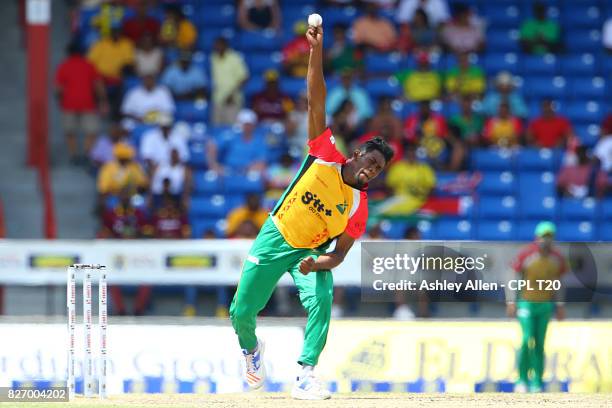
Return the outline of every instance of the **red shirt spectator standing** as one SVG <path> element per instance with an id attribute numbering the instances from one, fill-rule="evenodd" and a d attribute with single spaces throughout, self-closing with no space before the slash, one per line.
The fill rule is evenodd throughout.
<path id="1" fill-rule="evenodd" d="M 270 69 L 263 74 L 266 82 L 263 90 L 253 96 L 251 105 L 259 120 L 260 121 L 283 122 L 287 117 L 289 112 L 293 110 L 293 102 L 290 97 L 282 93 L 279 88 L 278 80 L 279 74 L 276 70 Z"/>
<path id="2" fill-rule="evenodd" d="M 162 204 L 160 208 L 156 210 L 152 218 L 151 223 L 153 230 L 154 238 L 161 239 L 178 239 L 189 238 L 191 233 L 187 217 L 175 200 L 171 195 L 165 195 L 162 200 Z"/>
<path id="3" fill-rule="evenodd" d="M 160 30 L 160 22 L 156 19 L 150 16 L 146 1 L 140 1 L 135 9 L 135 15 L 124 22 L 122 28 L 123 34 L 135 44 L 139 44 L 142 37 L 148 34 L 153 38 L 157 38 Z"/>
<path id="4" fill-rule="evenodd" d="M 68 151 L 72 162 L 78 161 L 77 133 L 81 130 L 85 133 L 85 142 L 84 151 L 88 152 L 91 148 L 99 130 L 99 122 L 96 97 L 100 100 L 100 110 L 105 114 L 108 110 L 105 88 L 101 77 L 96 70 L 93 64 L 84 57 L 78 45 L 74 43 L 68 46 L 68 56 L 57 68 L 55 79 L 55 85 L 62 112 L 62 121 L 67 143 Z"/>
<path id="5" fill-rule="evenodd" d="M 572 127 L 569 121 L 564 117 L 557 115 L 553 108 L 552 101 L 548 99 L 542 102 L 542 114 L 533 120 L 529 125 L 527 133 L 527 142 L 531 145 L 539 147 L 550 148 L 560 147 L 566 144 L 568 140 L 572 135 Z"/>

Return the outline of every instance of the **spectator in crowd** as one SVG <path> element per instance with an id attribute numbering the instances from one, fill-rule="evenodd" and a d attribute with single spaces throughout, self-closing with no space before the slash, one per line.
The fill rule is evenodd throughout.
<path id="1" fill-rule="evenodd" d="M 244 109 L 238 115 L 237 119 L 240 130 L 238 135 L 219 148 L 222 154 L 223 160 L 221 160 L 224 167 L 215 164 L 211 165 L 214 170 L 224 172 L 228 169 L 234 172 L 241 173 L 255 172 L 259 173 L 265 169 L 268 150 L 267 146 L 263 137 L 260 133 L 256 132 L 257 116 L 252 110 Z M 214 157 L 211 160 L 214 164 L 219 162 L 218 158 Z"/>
<path id="2" fill-rule="evenodd" d="M 226 235 L 231 238 L 234 238 L 240 232 L 239 228 L 245 221 L 249 221 L 253 223 L 255 227 L 255 236 L 269 216 L 268 211 L 261 206 L 261 197 L 257 194 L 252 193 L 247 195 L 245 205 L 234 209 L 227 215 L 227 222 Z M 244 230 L 248 230 L 245 227 Z"/>
<path id="3" fill-rule="evenodd" d="M 506 71 L 502 71 L 496 76 L 494 89 L 489 91 L 485 96 L 482 103 L 482 112 L 487 116 L 495 116 L 499 110 L 499 107 L 502 101 L 509 103 L 510 111 L 513 116 L 517 116 L 521 118 L 525 118 L 528 116 L 527 107 L 523 98 L 514 88 L 514 79 L 510 73 Z"/>
<path id="4" fill-rule="evenodd" d="M 483 50 L 485 45 L 485 40 L 484 31 L 481 23 L 473 16 L 472 11 L 469 6 L 458 2 L 455 6 L 455 12 L 452 21 L 443 27 L 441 31 L 441 38 L 443 46 L 449 51 L 454 53 L 475 52 L 479 52 Z"/>
<path id="5" fill-rule="evenodd" d="M 605 133 L 603 128 L 601 135 L 593 150 L 594 156 L 599 160 L 600 168 L 608 175 L 609 185 L 611 180 L 612 174 L 612 130 L 609 130 Z"/>
<path id="6" fill-rule="evenodd" d="M 173 195 L 166 194 L 161 197 L 161 205 L 153 213 L 151 220 L 151 226 L 153 234 L 153 238 L 160 239 L 188 239 L 191 235 L 191 229 L 186 214 Z"/>
<path id="7" fill-rule="evenodd" d="M 285 130 L 289 145 L 290 151 L 295 152 L 295 155 L 301 157 L 301 154 L 305 149 L 307 145 L 308 135 L 308 104 L 307 97 L 305 92 L 301 92 L 298 97 L 295 104 L 295 109 L 289 113 L 285 126 Z"/>
<path id="8" fill-rule="evenodd" d="M 605 194 L 607 186 L 607 176 L 593 161 L 589 156 L 586 146 L 579 146 L 576 148 L 577 162 L 578 163 L 561 168 L 557 176 L 557 191 L 559 196 L 581 199 L 587 197 L 601 197 Z"/>
<path id="9" fill-rule="evenodd" d="M 398 140 L 402 139 L 403 133 L 402 124 L 400 120 L 393 110 L 392 105 L 392 99 L 389 97 L 384 97 L 379 100 L 378 110 L 368 123 L 368 131 L 378 134 L 386 132 L 388 129 L 388 136 L 384 138 L 387 142 L 391 143 L 391 140 Z"/>
<path id="10" fill-rule="evenodd" d="M 254 31 L 268 29 L 276 31 L 280 30 L 281 16 L 281 11 L 277 0 L 240 0 L 238 6 L 238 24 L 241 29 Z"/>
<path id="11" fill-rule="evenodd" d="M 394 50 L 397 44 L 397 33 L 392 23 L 384 17 L 380 16 L 378 5 L 374 3 L 368 3 L 366 6 L 365 15 L 357 18 L 353 23 L 352 27 L 354 43 L 358 46 L 364 47 L 365 49 L 380 52 L 386 52 Z"/>
<path id="12" fill-rule="evenodd" d="M 422 52 L 416 55 L 417 64 L 417 68 L 400 71 L 395 76 L 402 85 L 405 97 L 410 101 L 415 102 L 428 101 L 437 99 L 441 96 L 442 88 L 442 80 L 440 74 L 432 69 L 430 63 L 428 54 Z"/>
<path id="13" fill-rule="evenodd" d="M 129 192 L 132 195 L 147 188 L 148 184 L 148 179 L 140 164 L 134 160 L 135 152 L 131 146 L 125 143 L 117 143 L 114 147 L 113 151 L 114 155 L 114 160 L 106 163 L 102 166 L 98 175 L 97 187 L 102 202 L 109 195 L 117 195 L 124 190 Z"/>
<path id="14" fill-rule="evenodd" d="M 96 28 L 99 33 L 101 38 L 109 37 L 113 28 L 120 29 L 123 20 L 125 16 L 125 8 L 121 0 L 107 0 L 98 6 L 96 11 L 91 20 L 91 25 Z"/>
<path id="15" fill-rule="evenodd" d="M 450 128 L 456 139 L 470 146 L 477 146 L 481 139 L 484 126 L 484 119 L 482 115 L 474 111 L 473 104 L 473 100 L 470 96 L 461 97 L 460 108 L 460 112 L 452 117 L 449 122 Z"/>
<path id="16" fill-rule="evenodd" d="M 186 165 L 184 161 L 182 161 L 178 150 L 173 148 L 170 154 L 170 162 L 160 164 L 154 168 L 151 180 L 151 191 L 153 207 L 156 208 L 163 202 L 163 197 L 167 195 L 171 197 L 183 207 L 188 207 L 191 190 L 192 180 L 192 173 L 190 167 Z"/>
<path id="17" fill-rule="evenodd" d="M 468 96 L 479 98 L 483 95 L 486 85 L 486 79 L 483 70 L 479 67 L 470 63 L 469 53 L 460 53 L 457 57 L 458 65 L 448 70 L 445 77 L 445 82 L 446 90 L 448 94 L 455 97 Z"/>
<path id="18" fill-rule="evenodd" d="M 155 123 L 161 115 L 166 115 L 173 116 L 175 109 L 174 101 L 170 92 L 165 86 L 158 84 L 154 75 L 145 75 L 142 79 L 142 84 L 134 88 L 127 92 L 122 103 L 121 112 L 126 120 L 124 125 L 129 128 L 134 126 L 139 123 Z"/>
<path id="19" fill-rule="evenodd" d="M 304 21 L 297 21 L 294 26 L 294 38 L 284 45 L 282 51 L 282 58 L 283 70 L 287 75 L 300 78 L 306 77 L 310 52 L 310 46 L 305 36 L 307 25 Z"/>
<path id="20" fill-rule="evenodd" d="M 558 23 L 547 18 L 547 5 L 537 2 L 533 6 L 533 17 L 524 22 L 520 28 L 520 42 L 524 52 L 532 54 L 541 54 L 558 52 L 560 47 L 560 28 Z"/>
<path id="21" fill-rule="evenodd" d="M 429 53 L 438 49 L 438 34 L 435 28 L 430 23 L 426 13 L 423 9 L 417 9 L 409 26 L 407 22 L 401 25 L 403 26 L 407 26 L 410 33 L 410 37 L 412 41 L 412 45 L 416 52 L 424 52 Z"/>
<path id="22" fill-rule="evenodd" d="M 269 69 L 263 73 L 265 82 L 264 89 L 252 96 L 251 105 L 260 122 L 284 122 L 294 107 L 291 98 L 285 94 L 281 92 L 279 85 L 279 72 L 273 69 Z"/>
<path id="23" fill-rule="evenodd" d="M 299 170 L 299 166 L 289 154 L 283 154 L 278 163 L 270 164 L 266 169 L 264 175 L 266 186 L 265 202 L 272 204 L 268 207 L 272 207 L 280 198 L 285 190 L 289 185 Z"/>
<path id="24" fill-rule="evenodd" d="M 526 140 L 529 145 L 540 147 L 550 148 L 565 147 L 570 138 L 574 137 L 572 127 L 568 119 L 556 113 L 553 107 L 553 101 L 550 99 L 545 99 L 541 105 L 541 115 L 531 121 L 526 133 Z"/>
<path id="25" fill-rule="evenodd" d="M 343 102 L 348 99 L 355 107 L 357 116 L 356 121 L 359 123 L 372 116 L 373 112 L 372 102 L 366 90 L 354 82 L 354 71 L 347 69 L 341 73 L 341 83 L 330 89 L 327 98 L 326 103 L 327 115 L 337 112 Z"/>
<path id="26" fill-rule="evenodd" d="M 179 5 L 168 5 L 165 10 L 165 16 L 160 29 L 160 42 L 166 47 L 173 48 L 177 48 L 181 50 L 191 50 L 195 45 L 198 35 L 197 30 L 193 23 L 186 18 Z"/>
<path id="27" fill-rule="evenodd" d="M 384 201 L 377 209 L 379 215 L 392 216 L 410 216 L 419 210 L 427 200 L 436 183 L 436 177 L 433 168 L 428 164 L 417 159 L 417 145 L 414 143 L 408 143 L 404 150 L 404 156 L 402 160 L 397 161 L 390 166 L 386 176 L 386 185 L 392 192 L 391 198 Z"/>
<path id="28" fill-rule="evenodd" d="M 448 5 L 446 0 L 400 0 L 396 14 L 396 20 L 400 23 L 412 22 L 417 11 L 420 9 L 425 12 L 428 19 L 435 28 L 447 21 L 450 17 Z"/>
<path id="29" fill-rule="evenodd" d="M 101 78 L 93 65 L 88 60 L 84 58 L 79 45 L 74 41 L 67 48 L 68 55 L 57 68 L 55 79 L 56 94 L 59 101 L 62 113 L 62 120 L 70 161 L 74 164 L 78 164 L 79 160 L 77 135 L 80 130 L 85 134 L 84 153 L 89 152 L 99 130 L 99 119 L 97 109 L 102 113 L 107 113 L 109 108 L 104 85 Z"/>
<path id="30" fill-rule="evenodd" d="M 326 52 L 325 59 L 326 65 L 326 69 L 334 73 L 340 73 L 347 69 L 353 69 L 357 72 L 362 72 L 363 68 L 363 52 L 355 47 L 352 43 L 348 41 L 346 33 L 347 29 L 345 25 L 340 23 L 333 26 L 333 42 L 331 46 Z"/>
<path id="31" fill-rule="evenodd" d="M 424 101 L 419 103 L 419 110 L 406 118 L 404 125 L 405 136 L 409 142 L 416 143 L 421 147 L 426 154 L 428 160 L 436 169 L 445 170 L 456 171 L 461 168 L 465 155 L 465 151 L 462 144 L 457 141 L 448 131 L 448 127 L 445 118 L 441 115 L 431 110 L 431 106 L 429 101 Z"/>
<path id="32" fill-rule="evenodd" d="M 189 161 L 189 153 L 188 144 L 189 134 L 184 124 L 178 123 L 174 126 L 172 117 L 166 114 L 159 115 L 157 123 L 160 127 L 154 127 L 143 134 L 142 141 L 140 147 L 140 157 L 145 161 L 147 170 L 151 173 L 158 166 L 170 164 L 172 151 L 176 150 L 182 163 Z"/>
<path id="33" fill-rule="evenodd" d="M 612 133 L 612 113 L 608 113 L 607 115 L 602 122 L 600 127 L 602 134 L 606 135 Z"/>
<path id="34" fill-rule="evenodd" d="M 113 116 L 118 115 L 118 110 L 121 100 L 121 88 L 123 72 L 129 70 L 133 66 L 135 55 L 134 47 L 131 41 L 121 36 L 121 31 L 117 28 L 113 28 L 109 37 L 104 37 L 92 45 L 88 54 L 88 58 L 93 64 L 98 72 L 102 77 L 104 81 L 110 106 Z"/>
<path id="35" fill-rule="evenodd" d="M 248 79 L 249 75 L 247 67 L 241 55 L 235 51 L 229 48 L 227 39 L 219 37 L 215 42 L 211 59 L 212 79 L 213 123 L 216 125 L 233 125 L 236 119 L 238 112 L 242 109 L 243 103 L 243 95 L 242 88 Z"/>
<path id="36" fill-rule="evenodd" d="M 607 50 L 608 54 L 612 54 L 612 17 L 609 17 L 604 24 L 602 31 L 602 37 L 604 49 Z"/>
<path id="37" fill-rule="evenodd" d="M 486 143 L 496 145 L 500 147 L 513 147 L 520 144 L 523 130 L 522 122 L 518 117 L 511 114 L 509 102 L 502 102 L 499 106 L 499 114 L 490 118 L 486 121 L 483 133 L 484 138 Z"/>
<path id="38" fill-rule="evenodd" d="M 144 36 L 149 35 L 154 39 L 158 39 L 160 28 L 160 22 L 155 18 L 150 15 L 149 2 L 145 0 L 139 0 L 135 7 L 135 15 L 125 20 L 122 28 L 123 34 L 135 44 L 139 44 Z"/>
<path id="39" fill-rule="evenodd" d="M 156 39 L 152 34 L 145 32 L 140 38 L 139 42 L 137 44 L 138 46 L 135 51 L 135 61 L 134 66 L 136 74 L 141 77 L 148 75 L 152 75 L 157 76 L 160 72 L 162 68 L 164 60 L 163 50 L 155 43 Z"/>
<path id="40" fill-rule="evenodd" d="M 332 117 L 331 129 L 335 139 L 335 146 L 342 154 L 346 155 L 348 154 L 347 143 L 351 142 L 358 134 L 359 128 L 359 123 L 357 110 L 351 99 L 345 99 L 333 114 Z"/>
<path id="41" fill-rule="evenodd" d="M 116 144 L 120 142 L 124 142 L 127 135 L 127 133 L 123 128 L 119 122 L 112 122 L 109 126 L 108 132 L 100 135 L 89 152 L 90 165 L 96 172 L 105 164 L 112 161 L 114 159 L 114 155 L 113 151 Z"/>
<path id="42" fill-rule="evenodd" d="M 202 99 L 206 99 L 207 93 L 208 82 L 203 69 L 192 62 L 192 55 L 190 51 L 182 51 L 177 62 L 167 67 L 164 71 L 161 78 L 161 83 L 167 87 L 171 92 L 175 101 L 180 101 Z"/>

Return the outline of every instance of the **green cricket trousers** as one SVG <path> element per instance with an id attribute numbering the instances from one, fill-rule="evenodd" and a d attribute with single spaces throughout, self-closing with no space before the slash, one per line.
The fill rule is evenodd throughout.
<path id="1" fill-rule="evenodd" d="M 323 249 L 301 249 L 290 246 L 285 240 L 269 216 L 264 224 L 254 243 L 244 264 L 236 292 L 230 307 L 230 318 L 242 349 L 251 350 L 256 349 L 257 341 L 255 331 L 257 314 L 264 308 L 271 296 L 277 283 L 285 272 L 289 272 L 298 288 L 300 301 L 308 313 L 303 350 L 298 362 L 305 365 L 316 365 L 326 342 L 330 322 L 333 291 L 333 277 L 331 271 L 318 271 L 303 275 L 299 270 L 299 263 L 308 256 L 316 258 L 323 253 Z"/>
<path id="2" fill-rule="evenodd" d="M 517 315 L 522 331 L 522 339 L 518 359 L 519 377 L 521 382 L 541 387 L 545 361 L 544 348 L 547 327 L 555 307 L 554 302 L 535 302 L 520 300 L 517 304 Z M 532 377 L 528 376 L 532 371 Z"/>

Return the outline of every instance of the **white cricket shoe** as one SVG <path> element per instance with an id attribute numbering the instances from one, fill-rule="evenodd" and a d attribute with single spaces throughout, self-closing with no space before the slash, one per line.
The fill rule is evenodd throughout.
<path id="1" fill-rule="evenodd" d="M 259 338 L 257 348 L 253 353 L 248 353 L 247 349 L 242 350 L 246 363 L 245 379 L 249 387 L 254 390 L 261 388 L 265 380 L 266 375 L 263 360 L 265 345 Z"/>
<path id="2" fill-rule="evenodd" d="M 310 372 L 302 377 L 297 378 L 292 390 L 291 395 L 294 399 L 303 400 L 323 400 L 331 398 L 331 394 L 311 372 Z"/>

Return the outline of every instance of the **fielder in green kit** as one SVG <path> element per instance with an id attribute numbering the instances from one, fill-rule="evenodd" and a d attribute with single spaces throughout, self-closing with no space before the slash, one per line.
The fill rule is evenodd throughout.
<path id="1" fill-rule="evenodd" d="M 548 324 L 555 310 L 558 319 L 563 319 L 565 315 L 565 310 L 560 298 L 561 292 L 550 289 L 548 285 L 541 285 L 536 281 L 551 280 L 557 280 L 567 271 L 567 265 L 565 259 L 553 245 L 556 228 L 553 223 L 545 221 L 538 224 L 535 230 L 535 242 L 528 245 L 521 251 L 513 263 L 512 267 L 515 272 L 521 275 L 520 279 L 529 281 L 528 289 L 524 289 L 517 293 L 516 299 L 511 299 L 507 306 L 507 312 L 509 316 L 518 318 L 522 332 L 522 339 L 518 358 L 519 380 L 515 387 L 516 392 L 540 392 L 544 389 L 542 379 L 544 371 L 545 356 L 544 352 L 545 338 Z"/>
<path id="2" fill-rule="evenodd" d="M 303 350 L 298 362 L 302 368 L 290 395 L 297 399 L 312 400 L 328 399 L 331 395 L 313 375 L 313 370 L 325 345 L 330 322 L 333 288 L 333 278 L 331 270 L 341 263 L 356 239 L 364 233 L 367 220 L 367 183 L 380 174 L 392 157 L 394 152 L 382 138 L 372 139 L 353 152 L 350 158 L 346 158 L 335 148 L 335 141 L 330 129 L 326 127 L 325 99 L 326 93 L 322 67 L 323 45 L 323 29 L 311 26 L 305 35 L 311 47 L 307 77 L 309 152 L 296 176 L 279 201 L 260 231 L 244 263 L 240 280 L 230 308 L 230 317 L 246 361 L 245 381 L 253 389 L 261 388 L 265 379 L 265 368 L 263 363 L 264 343 L 255 333 L 257 314 L 264 308 L 281 276 L 288 271 L 299 290 L 300 301 L 308 313 Z M 334 240 L 336 245 L 331 252 L 325 252 Z"/>

